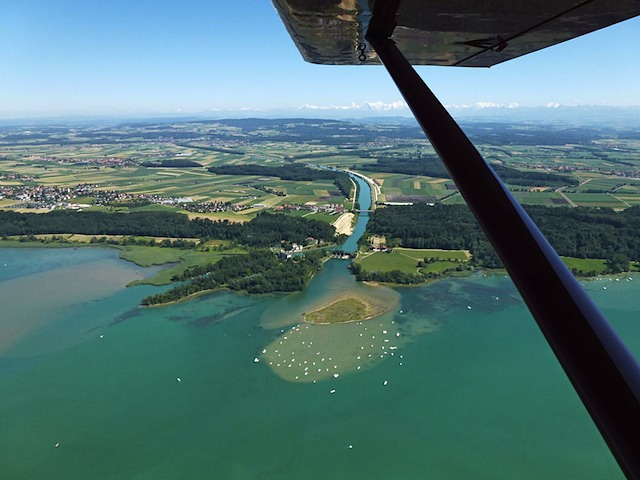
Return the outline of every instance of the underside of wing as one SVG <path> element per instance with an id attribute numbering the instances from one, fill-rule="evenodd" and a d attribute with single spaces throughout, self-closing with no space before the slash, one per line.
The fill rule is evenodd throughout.
<path id="1" fill-rule="evenodd" d="M 487 67 L 539 50 L 640 15 L 640 0 L 400 0 L 395 17 L 384 20 L 396 23 L 392 38 L 409 61 L 416 65 Z M 385 10 L 376 4 L 385 4 L 385 0 L 272 0 L 305 61 L 312 63 L 340 65 L 380 64 L 374 51 L 368 47 L 365 37 L 374 11 L 378 17 Z"/>

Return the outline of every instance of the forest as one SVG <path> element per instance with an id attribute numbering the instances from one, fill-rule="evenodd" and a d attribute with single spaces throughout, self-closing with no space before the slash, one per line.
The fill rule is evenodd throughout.
<path id="1" fill-rule="evenodd" d="M 197 168 L 203 166 L 199 163 L 194 161 L 182 159 L 167 159 L 154 162 L 143 162 L 141 165 L 145 167 L 152 168 Z"/>
<path id="2" fill-rule="evenodd" d="M 629 262 L 640 260 L 640 206 L 632 207 L 618 213 L 610 209 L 572 208 L 558 208 L 526 205 L 525 209 L 555 249 L 559 255 L 580 258 L 607 259 L 610 272 L 628 270 Z M 369 235 L 386 236 L 388 246 L 402 246 L 412 248 L 466 249 L 472 252 L 474 265 L 490 268 L 502 266 L 499 259 L 466 205 L 440 205 L 415 204 L 410 206 L 379 208 L 371 216 L 364 239 Z"/>
<path id="3" fill-rule="evenodd" d="M 232 290 L 243 291 L 253 294 L 276 292 L 287 292 L 300 291 L 304 289 L 313 275 L 321 268 L 324 251 L 308 252 L 303 256 L 282 260 L 269 250 L 253 250 L 247 255 L 236 255 L 223 258 L 215 264 L 193 267 L 173 280 L 185 282 L 167 291 L 147 297 L 142 300 L 142 305 L 147 306 L 169 303 L 200 292 L 224 287 Z"/>
<path id="4" fill-rule="evenodd" d="M 181 213 L 152 211 L 142 212 L 82 212 L 62 210 L 57 210 L 46 214 L 22 213 L 7 211 L 0 211 L 0 237 L 23 235 L 52 234 L 120 235 L 189 238 L 216 239 L 235 241 L 240 244 L 252 247 L 266 247 L 278 244 L 282 241 L 306 244 L 309 237 L 326 242 L 336 241 L 334 227 L 324 222 L 279 214 L 262 213 L 244 225 L 222 221 L 216 221 L 200 218 L 189 220 L 187 216 Z"/>
<path id="5" fill-rule="evenodd" d="M 211 167 L 207 171 L 221 175 L 246 175 L 269 176 L 278 177 L 283 180 L 300 181 L 311 181 L 325 179 L 333 180 L 335 185 L 344 197 L 350 198 L 351 194 L 352 184 L 348 174 L 339 171 L 324 169 L 309 168 L 303 165 L 291 163 L 285 166 L 271 167 L 253 164 L 234 165 L 230 164 Z"/>

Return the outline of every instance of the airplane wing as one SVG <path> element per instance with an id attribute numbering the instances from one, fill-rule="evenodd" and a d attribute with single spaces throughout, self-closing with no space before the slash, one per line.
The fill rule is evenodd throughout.
<path id="1" fill-rule="evenodd" d="M 416 65 L 487 67 L 563 42 L 633 17 L 640 15 L 640 0 L 402 0 L 398 6 L 392 39 L 410 63 Z M 304 59 L 310 63 L 341 65 L 379 64 L 380 60 L 373 49 L 368 48 L 365 38 L 375 8 L 386 2 L 371 0 L 272 0 Z"/>

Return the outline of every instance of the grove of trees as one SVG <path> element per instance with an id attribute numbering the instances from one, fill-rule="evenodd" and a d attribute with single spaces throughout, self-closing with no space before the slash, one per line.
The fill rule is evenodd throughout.
<path id="1" fill-rule="evenodd" d="M 282 260 L 269 250 L 253 250 L 247 255 L 237 255 L 225 257 L 216 263 L 193 267 L 173 280 L 185 282 L 165 292 L 146 297 L 141 304 L 147 306 L 161 304 L 176 301 L 199 292 L 224 287 L 233 290 L 242 290 L 252 294 L 267 293 L 276 291 L 283 292 L 299 291 L 304 289 L 313 275 L 322 267 L 323 251 L 308 252 L 302 256 L 286 260 Z"/>

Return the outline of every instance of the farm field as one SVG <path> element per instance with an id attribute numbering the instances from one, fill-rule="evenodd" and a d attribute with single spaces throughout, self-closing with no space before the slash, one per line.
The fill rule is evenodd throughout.
<path id="1" fill-rule="evenodd" d="M 605 193 L 596 193 L 592 194 L 582 193 L 566 193 L 567 197 L 578 206 L 591 207 L 604 207 L 616 209 L 623 209 L 629 206 L 619 199 L 612 195 Z"/>
<path id="2" fill-rule="evenodd" d="M 403 160 L 435 157 L 434 151 L 414 123 L 371 124 L 326 120 L 282 119 L 278 120 L 241 119 L 189 122 L 125 123 L 113 126 L 26 126 L 4 127 L 0 132 L 0 208 L 22 211 L 48 211 L 65 203 L 89 204 L 98 201 L 99 192 L 115 192 L 127 196 L 146 196 L 169 203 L 177 210 L 186 211 L 188 202 L 234 205 L 234 209 L 226 207 L 219 211 L 187 212 L 211 218 L 233 221 L 249 220 L 262 210 L 279 209 L 285 205 L 338 205 L 348 209 L 352 207 L 330 180 L 296 181 L 252 175 L 217 175 L 206 171 L 211 166 L 253 164 L 281 167 L 293 163 L 352 169 L 374 179 L 382 188 L 378 203 L 409 203 L 422 202 L 465 203 L 449 178 L 428 176 L 394 171 L 392 161 L 388 171 L 367 169 L 381 158 Z M 515 197 L 523 204 L 563 207 L 582 206 L 623 209 L 640 204 L 640 139 L 633 128 L 623 126 L 583 127 L 555 125 L 483 123 L 473 122 L 462 126 L 489 162 L 527 173 L 557 174 L 575 179 L 575 185 L 560 188 L 546 184 L 523 185 L 512 179 L 506 180 Z M 34 188 L 75 189 L 86 184 L 91 190 L 45 205 L 18 199 L 28 198 Z M 200 165 L 188 168 L 147 168 L 143 162 L 188 161 Z M 124 203 L 116 208 L 132 208 Z"/>
<path id="3" fill-rule="evenodd" d="M 433 202 L 451 193 L 455 188 L 452 180 L 448 179 L 437 178 L 400 174 L 371 172 L 363 171 L 365 175 L 373 179 L 381 186 L 383 195 L 378 201 L 396 203 L 415 202 Z"/>

